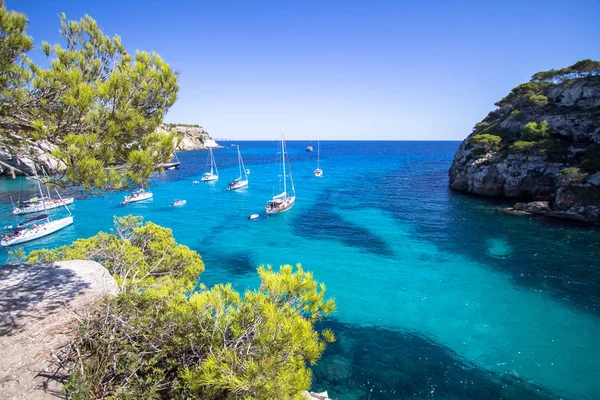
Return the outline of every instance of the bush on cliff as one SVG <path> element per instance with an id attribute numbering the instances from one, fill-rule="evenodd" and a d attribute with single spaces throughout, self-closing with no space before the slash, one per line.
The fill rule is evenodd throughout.
<path id="1" fill-rule="evenodd" d="M 521 135 L 521 139 L 525 141 L 534 141 L 546 139 L 551 137 L 549 123 L 545 120 L 540 123 L 532 122 L 527 123 L 524 128 Z"/>
<path id="2" fill-rule="evenodd" d="M 53 178 L 53 183 L 77 185 L 87 189 L 121 189 L 131 186 L 138 186 L 147 180 L 157 164 L 168 161 L 173 150 L 173 135 L 154 132 L 176 99 L 178 88 L 177 74 L 158 54 L 139 51 L 132 55 L 126 51 L 119 36 L 110 37 L 101 31 L 95 20 L 87 16 L 78 21 L 70 21 L 62 14 L 60 33 L 64 41 L 64 46 L 42 42 L 41 47 L 47 58 L 48 68 L 42 68 L 26 57 L 32 46 L 32 39 L 26 35 L 27 21 L 25 15 L 6 10 L 4 0 L 0 0 L 0 88 L 2 100 L 0 104 L 0 145 L 13 154 L 27 153 L 38 165 L 44 161 L 49 148 L 53 148 L 52 154 L 66 167 L 64 175 Z"/>
<path id="3" fill-rule="evenodd" d="M 321 357 L 326 343 L 334 340 L 334 334 L 327 329 L 317 333 L 313 324 L 335 310 L 334 302 L 325 298 L 325 286 L 314 279 L 312 273 L 287 265 L 275 271 L 270 267 L 259 267 L 258 272 L 261 282 L 259 289 L 240 294 L 229 285 L 218 285 L 209 290 L 202 286 L 196 291 L 190 291 L 204 267 L 199 255 L 186 247 L 176 244 L 170 231 L 134 217 L 116 218 L 115 234 L 104 234 L 53 250 L 36 251 L 30 254 L 30 261 L 39 261 L 83 258 L 103 261 L 125 289 L 119 296 L 103 303 L 92 317 L 82 321 L 77 337 L 61 356 L 62 362 L 73 370 L 64 388 L 70 399 L 173 399 L 301 399 L 300 392 L 310 388 L 311 374 L 307 364 L 313 364 Z"/>
<path id="4" fill-rule="evenodd" d="M 500 144 L 502 142 L 502 138 L 496 135 L 488 134 L 480 134 L 476 135 L 471 138 L 471 142 L 477 144 L 481 144 L 487 147 L 493 148 L 497 148 Z"/>

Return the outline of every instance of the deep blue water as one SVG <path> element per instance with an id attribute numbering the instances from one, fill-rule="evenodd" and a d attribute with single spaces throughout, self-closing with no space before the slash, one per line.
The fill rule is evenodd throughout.
<path id="1" fill-rule="evenodd" d="M 221 180 L 213 184 L 192 185 L 206 169 L 207 151 L 179 153 L 182 168 L 159 175 L 152 183 L 153 201 L 119 207 L 123 194 L 78 199 L 73 206 L 75 225 L 24 247 L 28 250 L 65 244 L 110 228 L 113 215 L 136 214 L 173 229 L 176 239 L 201 253 L 207 268 L 200 280 L 208 285 L 228 281 L 241 290 L 257 285 L 255 269 L 260 264 L 300 263 L 327 284 L 328 294 L 336 298 L 339 311 L 321 325 L 333 328 L 339 337 L 314 369 L 313 390 L 328 390 L 331 396 L 343 399 L 555 399 L 600 399 L 600 273 L 600 231 L 581 225 L 532 217 L 507 216 L 496 209 L 504 202 L 468 196 L 449 191 L 447 172 L 459 142 L 321 142 L 321 165 L 325 177 L 315 178 L 316 154 L 303 151 L 310 142 L 288 142 L 297 196 L 296 206 L 287 213 L 254 221 L 245 219 L 250 213 L 262 213 L 264 202 L 279 189 L 277 142 L 239 142 L 247 168 L 251 169 L 250 186 L 241 192 L 225 192 L 227 182 L 238 175 L 235 146 L 215 150 Z M 23 198 L 32 181 L 4 180 L 0 182 L 0 211 L 2 226 L 18 220 L 10 215 L 10 196 Z M 188 200 L 181 209 L 168 206 L 176 197 Z M 6 259 L 5 249 L 0 252 L 0 262 Z"/>

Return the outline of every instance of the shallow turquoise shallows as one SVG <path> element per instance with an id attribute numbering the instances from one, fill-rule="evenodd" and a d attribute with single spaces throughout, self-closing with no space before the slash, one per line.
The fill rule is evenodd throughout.
<path id="1" fill-rule="evenodd" d="M 239 142 L 246 167 L 251 170 L 249 188 L 227 193 L 226 184 L 238 176 L 236 148 L 227 144 L 214 152 L 220 175 L 218 182 L 195 184 L 207 166 L 208 152 L 187 152 L 179 155 L 182 165 L 155 178 L 151 186 L 153 200 L 120 207 L 123 194 L 77 199 L 72 208 L 76 224 L 54 235 L 24 246 L 25 250 L 61 245 L 111 228 L 113 215 L 135 214 L 172 229 L 177 240 L 201 253 L 206 264 L 203 283 L 231 282 L 240 290 L 257 285 L 255 269 L 260 264 L 301 264 L 327 285 L 328 294 L 337 299 L 338 312 L 318 327 L 332 327 L 338 338 L 314 369 L 313 390 L 327 390 L 334 399 L 599 399 L 600 391 L 600 230 L 559 221 L 506 215 L 496 210 L 507 203 L 462 195 L 448 190 L 447 171 L 459 142 L 321 142 L 322 179 L 313 176 L 317 154 L 303 151 L 309 143 L 316 149 L 316 142 L 287 142 L 297 195 L 296 204 L 289 212 L 266 218 L 263 203 L 280 190 L 281 165 L 277 163 L 277 141 L 269 142 Z M 34 188 L 29 180 L 4 180 L 0 182 L 2 226 L 23 219 L 10 216 L 10 196 L 25 198 L 26 190 Z M 169 205 L 176 199 L 187 199 L 187 205 L 177 208 Z M 252 212 L 261 214 L 259 220 L 246 219 Z M 1 249 L 0 262 L 7 259 L 6 249 Z"/>

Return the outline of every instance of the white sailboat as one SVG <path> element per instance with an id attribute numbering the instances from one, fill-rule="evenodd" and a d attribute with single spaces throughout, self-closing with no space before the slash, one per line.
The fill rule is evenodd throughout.
<path id="1" fill-rule="evenodd" d="M 209 147 L 210 167 L 210 172 L 207 172 L 202 176 L 201 181 L 205 182 L 218 180 L 218 171 L 214 157 L 214 155 L 211 147 Z"/>
<path id="2" fill-rule="evenodd" d="M 18 201 L 16 207 L 13 202 L 13 214 L 17 215 L 29 213 L 39 212 L 60 207 L 63 205 L 73 204 L 75 198 L 71 197 L 56 199 L 52 199 L 50 190 L 46 185 L 47 195 L 45 195 L 41 192 L 40 197 L 36 196 L 24 201 Z M 45 171 L 43 170 L 45 176 Z M 39 185 L 39 178 L 38 183 Z"/>
<path id="3" fill-rule="evenodd" d="M 145 191 L 144 188 L 139 189 L 139 190 L 132 192 L 132 194 L 124 197 L 124 201 L 123 201 L 119 204 L 124 205 L 131 203 L 136 202 L 137 202 L 149 199 L 153 197 L 153 193 Z"/>
<path id="4" fill-rule="evenodd" d="M 237 147 L 238 155 L 238 160 L 239 170 L 240 176 L 230 183 L 227 188 L 228 191 L 234 190 L 248 186 L 248 176 L 249 170 L 245 169 L 239 148 L 239 144 Z"/>
<path id="5" fill-rule="evenodd" d="M 269 216 L 289 210 L 294 205 L 296 197 L 294 185 L 290 167 L 288 162 L 289 176 L 290 174 L 291 190 L 287 192 L 286 173 L 286 148 L 284 134 L 282 124 L 281 131 L 282 160 L 283 180 L 283 192 L 274 196 L 269 200 L 267 202 L 265 206 L 265 211 Z"/>
<path id="6" fill-rule="evenodd" d="M 314 175 L 317 177 L 322 177 L 323 173 L 322 169 L 320 169 L 320 141 L 318 141 L 318 162 L 317 169 L 314 170 Z"/>
<path id="7" fill-rule="evenodd" d="M 67 205 L 61 200 L 63 200 L 56 189 L 56 193 L 70 216 L 55 220 L 52 220 L 48 214 L 46 209 L 44 209 L 45 213 L 44 215 L 31 219 L 20 224 L 14 230 L 12 234 L 3 236 L 0 242 L 0 246 L 9 246 L 34 240 L 51 234 L 61 229 L 73 224 L 73 217 Z M 41 186 L 38 178 L 38 188 L 41 196 L 43 197 Z M 43 221 L 45 218 L 46 222 L 35 223 L 38 221 Z M 42 205 L 44 205 L 45 201 L 42 201 Z"/>

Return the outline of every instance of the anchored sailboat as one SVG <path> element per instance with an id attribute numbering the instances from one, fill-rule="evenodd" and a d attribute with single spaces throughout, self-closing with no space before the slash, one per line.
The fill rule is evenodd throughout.
<path id="1" fill-rule="evenodd" d="M 52 199 L 49 187 L 46 185 L 47 195 L 44 195 L 40 189 L 40 197 L 36 196 L 24 201 L 18 201 L 16 207 L 13 202 L 13 214 L 17 215 L 29 213 L 39 212 L 60 207 L 67 204 L 72 204 L 75 198 L 71 197 L 56 199 Z M 42 169 L 45 177 L 45 171 Z M 38 178 L 38 185 L 40 184 Z"/>
<path id="2" fill-rule="evenodd" d="M 227 190 L 229 191 L 249 186 L 248 185 L 248 176 L 249 170 L 245 169 L 239 148 L 239 144 L 237 147 L 238 155 L 238 161 L 240 176 L 233 181 L 228 185 Z"/>
<path id="3" fill-rule="evenodd" d="M 167 163 L 158 164 L 156 168 L 159 170 L 171 170 L 176 169 L 180 166 L 180 161 L 177 156 L 176 152 L 174 150 L 173 155 L 176 161 L 171 161 Z"/>
<path id="4" fill-rule="evenodd" d="M 281 143 L 283 179 L 283 192 L 272 197 L 273 198 L 266 202 L 265 211 L 268 215 L 272 215 L 289 210 L 294 205 L 296 197 L 294 185 L 290 166 L 288 160 L 288 166 L 291 185 L 291 191 L 287 192 L 286 175 L 286 148 L 284 134 L 282 124 L 281 133 Z"/>
<path id="5" fill-rule="evenodd" d="M 45 207 L 46 201 L 41 202 L 45 212 L 44 214 L 24 222 L 15 227 L 12 234 L 8 235 L 9 234 L 4 235 L 0 243 L 1 246 L 9 246 L 34 240 L 51 234 L 69 225 L 73 224 L 73 217 L 69 209 L 66 204 L 60 196 L 59 192 L 55 190 L 61 202 L 70 216 L 55 220 L 51 219 Z M 38 188 L 41 196 L 43 199 L 43 194 L 41 186 L 38 178 Z M 36 222 L 45 220 L 47 222 Z"/>
<path id="6" fill-rule="evenodd" d="M 201 181 L 205 182 L 218 180 L 218 171 L 214 157 L 214 155 L 211 147 L 208 147 L 209 151 L 210 165 L 210 172 L 207 172 L 202 176 Z"/>
<path id="7" fill-rule="evenodd" d="M 323 172 L 320 168 L 320 141 L 318 141 L 318 162 L 317 169 L 314 170 L 314 175 L 317 177 L 322 177 L 323 173 Z"/>

